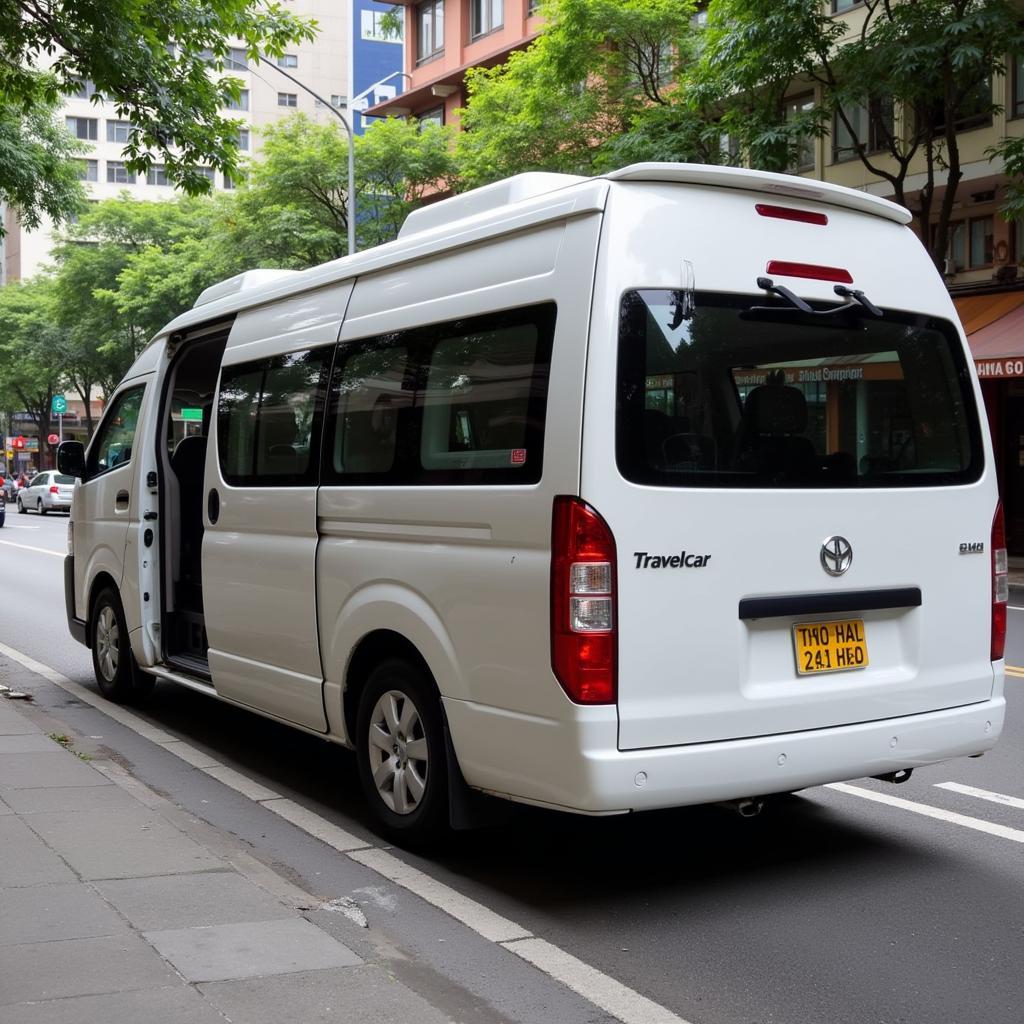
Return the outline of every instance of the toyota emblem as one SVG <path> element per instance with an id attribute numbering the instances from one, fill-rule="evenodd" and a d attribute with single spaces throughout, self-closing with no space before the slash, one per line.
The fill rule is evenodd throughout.
<path id="1" fill-rule="evenodd" d="M 831 536 L 822 543 L 820 558 L 823 569 L 831 576 L 841 576 L 851 567 L 853 554 L 851 545 L 847 539 L 841 536 Z"/>

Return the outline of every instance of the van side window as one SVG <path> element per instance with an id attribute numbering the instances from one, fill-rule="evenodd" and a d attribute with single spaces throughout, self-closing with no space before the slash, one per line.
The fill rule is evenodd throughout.
<path id="1" fill-rule="evenodd" d="M 408 486 L 413 485 L 532 484 L 541 479 L 545 414 L 556 308 L 552 302 L 536 306 L 391 334 L 341 346 L 333 380 L 323 483 Z"/>
<path id="2" fill-rule="evenodd" d="M 228 367 L 222 369 L 217 417 L 218 445 L 221 472 L 227 484 L 237 486 L 314 485 L 317 481 L 317 461 L 327 375 L 329 371 L 331 348 L 322 348 Z"/>
<path id="3" fill-rule="evenodd" d="M 96 477 L 112 469 L 129 464 L 142 400 L 145 388 L 141 386 L 126 390 L 116 397 L 108 409 L 89 449 L 87 468 L 87 478 Z"/>

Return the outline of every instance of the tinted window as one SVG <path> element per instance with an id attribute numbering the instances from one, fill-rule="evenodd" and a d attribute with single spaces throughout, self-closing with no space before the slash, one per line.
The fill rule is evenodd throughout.
<path id="1" fill-rule="evenodd" d="M 419 329 L 342 346 L 336 365 L 328 427 L 330 443 L 325 454 L 324 481 L 351 484 L 419 484 L 534 483 L 541 478 L 544 424 L 555 315 L 554 304 L 545 305 Z"/>
<path id="2" fill-rule="evenodd" d="M 87 464 L 87 474 L 91 477 L 130 463 L 132 450 L 144 388 L 138 387 L 123 392 L 115 398 L 108 410 L 90 446 Z"/>
<path id="3" fill-rule="evenodd" d="M 291 354 L 256 362 L 227 367 L 222 370 L 218 409 L 218 443 L 221 472 L 226 482 L 238 486 L 267 486 L 315 484 L 324 393 L 330 358 L 330 348 Z"/>
<path id="4" fill-rule="evenodd" d="M 56 474 L 54 477 L 54 482 L 59 485 L 74 485 L 76 481 L 74 477 L 62 474 Z"/>
<path id="5" fill-rule="evenodd" d="M 981 474 L 981 448 L 973 392 L 959 336 L 948 321 L 888 312 L 879 320 L 857 306 L 830 318 L 808 316 L 760 296 L 698 294 L 692 318 L 682 318 L 682 293 L 648 290 L 627 292 L 621 305 L 617 421 L 617 459 L 621 473 L 632 482 L 667 486 L 762 487 L 898 487 L 969 482 Z"/>

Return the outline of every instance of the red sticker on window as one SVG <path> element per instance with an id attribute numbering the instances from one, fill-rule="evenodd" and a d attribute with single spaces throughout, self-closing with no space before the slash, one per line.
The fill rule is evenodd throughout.
<path id="1" fill-rule="evenodd" d="M 513 449 L 511 452 L 511 463 L 514 465 L 523 465 L 526 463 L 527 453 L 527 449 Z"/>

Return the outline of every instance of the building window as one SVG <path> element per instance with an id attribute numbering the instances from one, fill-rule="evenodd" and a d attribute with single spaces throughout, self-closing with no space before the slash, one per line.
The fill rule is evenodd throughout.
<path id="1" fill-rule="evenodd" d="M 231 110 L 236 110 L 249 111 L 249 89 L 241 89 L 238 100 L 228 99 L 226 105 L 226 109 Z"/>
<path id="2" fill-rule="evenodd" d="M 84 181 L 93 182 L 98 182 L 98 160 L 92 159 L 75 160 L 79 179 Z"/>
<path id="3" fill-rule="evenodd" d="M 876 153 L 886 148 L 892 136 L 894 126 L 892 97 L 871 100 L 866 104 L 857 104 L 845 110 L 853 130 L 852 134 L 838 113 L 833 115 L 832 143 L 832 157 L 834 163 L 855 159 L 859 156 L 858 146 L 863 147 L 865 153 Z"/>
<path id="4" fill-rule="evenodd" d="M 98 120 L 94 118 L 89 118 L 68 116 L 66 119 L 66 126 L 68 130 L 75 138 L 83 140 L 96 141 L 98 137 Z"/>
<path id="5" fill-rule="evenodd" d="M 96 91 L 95 85 L 91 80 L 75 77 L 70 80 L 74 86 L 74 91 L 69 94 L 73 98 L 88 100 L 95 95 Z"/>
<path id="6" fill-rule="evenodd" d="M 136 180 L 135 174 L 127 169 L 123 161 L 107 161 L 106 176 L 107 183 L 124 184 L 135 184 Z"/>
<path id="7" fill-rule="evenodd" d="M 471 0 L 471 33 L 473 38 L 495 31 L 503 25 L 503 0 Z"/>
<path id="8" fill-rule="evenodd" d="M 863 0 L 832 0 L 831 7 L 833 13 L 842 13 L 849 10 L 865 1 Z"/>
<path id="9" fill-rule="evenodd" d="M 284 54 L 276 59 L 277 66 L 285 68 L 298 68 L 298 59 L 296 54 Z"/>
<path id="10" fill-rule="evenodd" d="M 993 231 L 994 219 L 991 215 L 963 221 L 951 222 L 948 229 L 947 271 L 957 272 L 988 267 L 993 264 Z"/>
<path id="11" fill-rule="evenodd" d="M 297 107 L 297 94 L 280 92 L 277 95 L 277 105 L 283 107 Z"/>
<path id="12" fill-rule="evenodd" d="M 987 78 L 977 84 L 963 100 L 954 126 L 957 132 L 961 132 L 992 125 L 993 103 L 991 80 Z M 937 97 L 932 103 L 925 105 L 923 117 L 930 121 L 932 133 L 936 136 L 942 136 L 945 131 L 945 110 L 941 97 Z"/>
<path id="13" fill-rule="evenodd" d="M 226 64 L 227 68 L 233 70 L 248 70 L 248 65 L 247 52 L 244 48 L 234 47 L 229 49 Z"/>
<path id="14" fill-rule="evenodd" d="M 212 183 L 215 183 L 215 173 L 212 167 L 204 166 L 196 167 L 196 171 Z"/>
<path id="15" fill-rule="evenodd" d="M 236 187 L 234 180 L 226 173 L 223 177 L 223 188 L 226 190 L 234 190 Z"/>
<path id="16" fill-rule="evenodd" d="M 166 171 L 165 165 L 159 164 L 155 164 L 150 167 L 147 173 L 147 185 L 169 186 L 171 183 L 168 178 Z"/>
<path id="17" fill-rule="evenodd" d="M 793 162 L 789 169 L 790 172 L 800 171 L 812 169 L 815 164 L 815 136 L 805 134 L 800 138 Z M 785 119 L 789 121 L 814 109 L 815 102 L 813 94 L 807 94 L 785 101 Z"/>
<path id="18" fill-rule="evenodd" d="M 421 62 L 431 59 L 444 51 L 444 0 L 426 0 L 417 6 L 417 59 Z"/>
<path id="19" fill-rule="evenodd" d="M 347 108 L 347 96 L 336 94 L 331 94 L 330 101 L 332 106 L 338 108 Z"/>
<path id="20" fill-rule="evenodd" d="M 442 106 L 426 111 L 418 119 L 421 131 L 425 126 L 431 125 L 444 126 L 444 107 Z"/>
<path id="21" fill-rule="evenodd" d="M 398 32 L 393 35 L 386 34 L 381 24 L 385 11 L 363 10 L 361 14 L 361 39 L 382 42 L 401 43 L 403 39 L 403 27 L 400 23 Z"/>
<path id="22" fill-rule="evenodd" d="M 529 17 L 538 13 L 540 8 L 541 0 L 529 0 L 527 10 L 527 16 Z M 706 10 L 704 13 L 706 22 Z"/>
<path id="23" fill-rule="evenodd" d="M 249 151 L 250 147 L 250 130 L 246 128 L 239 129 L 237 139 L 238 147 L 240 151 Z"/>
<path id="24" fill-rule="evenodd" d="M 128 143 L 132 129 L 130 122 L 126 121 L 114 121 L 108 120 L 106 123 L 106 139 L 108 142 L 123 143 Z"/>

